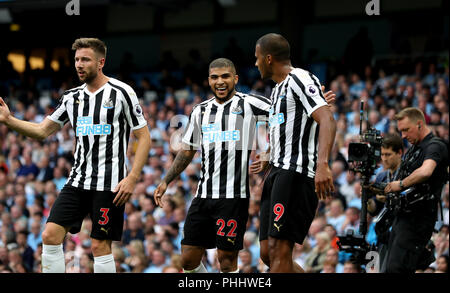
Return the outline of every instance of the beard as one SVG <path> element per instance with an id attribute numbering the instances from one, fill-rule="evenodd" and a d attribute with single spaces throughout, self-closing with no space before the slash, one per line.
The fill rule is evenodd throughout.
<path id="1" fill-rule="evenodd" d="M 90 73 L 85 72 L 85 74 L 84 78 L 79 77 L 80 81 L 87 84 L 91 83 L 97 76 L 98 74 L 94 71 Z"/>
<path id="2" fill-rule="evenodd" d="M 216 99 L 217 99 L 222 102 L 225 102 L 230 99 L 231 95 L 235 92 L 235 87 L 232 87 L 228 92 L 226 96 L 222 98 L 220 97 L 215 93 L 215 95 Z"/>

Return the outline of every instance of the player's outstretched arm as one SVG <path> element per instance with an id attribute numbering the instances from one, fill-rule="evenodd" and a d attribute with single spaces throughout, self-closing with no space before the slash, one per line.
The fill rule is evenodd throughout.
<path id="1" fill-rule="evenodd" d="M 158 206 L 162 207 L 162 197 L 166 191 L 167 187 L 175 178 L 179 176 L 192 160 L 197 150 L 192 150 L 184 148 L 179 151 L 172 165 L 166 175 L 156 189 L 154 193 L 154 197 L 155 201 Z"/>
<path id="2" fill-rule="evenodd" d="M 330 110 L 329 107 L 320 107 L 312 113 L 312 117 L 319 125 L 318 152 L 317 166 L 316 170 L 315 183 L 316 193 L 319 199 L 320 200 L 331 196 L 334 191 L 333 178 L 328 163 L 329 156 L 333 145 L 336 133 L 336 123 Z"/>
<path id="3" fill-rule="evenodd" d="M 34 123 L 18 119 L 13 116 L 10 111 L 9 108 L 2 98 L 0 96 L 0 122 L 6 125 L 7 127 L 16 131 L 23 135 L 33 138 L 37 139 L 42 140 L 60 129 L 60 125 L 58 123 L 54 122 L 49 119 L 45 119 L 40 123 Z"/>
<path id="4" fill-rule="evenodd" d="M 142 169 L 144 165 L 147 160 L 149 152 L 151 145 L 151 140 L 149 131 L 147 126 L 143 127 L 133 131 L 134 136 L 136 137 L 138 142 L 132 169 L 128 175 L 128 176 L 121 180 L 113 191 L 117 193 L 113 201 L 118 207 L 126 203 L 134 191 L 137 182 L 141 173 Z"/>

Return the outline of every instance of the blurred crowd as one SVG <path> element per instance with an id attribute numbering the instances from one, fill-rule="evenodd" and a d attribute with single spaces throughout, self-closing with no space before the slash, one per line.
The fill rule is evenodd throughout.
<path id="1" fill-rule="evenodd" d="M 199 180 L 201 161 L 199 152 L 178 179 L 171 183 L 164 198 L 164 208 L 156 207 L 152 193 L 174 161 L 178 139 L 194 105 L 212 97 L 207 81 L 207 63 L 193 53 L 191 63 L 181 69 L 170 55 L 164 57 L 158 74 L 134 74 L 126 63 L 116 77 L 130 84 L 141 100 L 152 138 L 152 148 L 134 193 L 125 207 L 125 217 L 122 241 L 112 243 L 117 272 L 134 273 L 182 272 L 180 250 L 184 221 Z M 425 114 L 427 123 L 437 136 L 449 141 L 449 112 L 448 108 L 449 68 L 437 62 L 416 61 L 414 69 L 406 73 L 389 73 L 382 69 L 367 65 L 362 73 L 345 73 L 331 77 L 325 87 L 337 93 L 336 102 L 331 106 L 337 123 L 337 133 L 330 163 L 336 189 L 333 198 L 320 203 L 318 211 L 303 245 L 295 244 L 294 258 L 307 272 L 322 273 L 360 272 L 361 268 L 351 260 L 349 254 L 338 250 L 336 235 L 359 230 L 361 199 L 359 177 L 350 170 L 347 160 L 349 142 L 359 141 L 360 101 L 364 100 L 370 125 L 384 133 L 397 133 L 394 116 L 400 109 L 411 106 L 420 108 Z M 42 245 L 41 233 L 53 204 L 69 175 L 73 162 L 74 133 L 67 123 L 60 131 L 43 141 L 26 138 L 0 124 L 0 272 L 40 272 Z M 40 79 L 31 75 L 18 80 L 0 81 L 4 97 L 15 117 L 38 123 L 52 112 L 63 92 L 73 87 L 71 69 L 66 69 L 68 79 L 60 78 Z M 240 251 L 238 264 L 241 272 L 266 272 L 268 268 L 259 260 L 259 207 L 263 181 L 262 174 L 250 176 L 251 195 L 247 228 L 244 238 L 244 249 Z M 64 242 L 67 272 L 93 273 L 93 258 L 89 237 L 92 222 L 86 218 L 80 231 L 77 235 L 68 234 Z M 442 194 L 443 219 L 439 219 L 432 237 L 436 260 L 425 272 L 448 272 L 448 258 L 449 186 L 447 182 Z M 254 69 L 248 69 L 240 80 L 239 90 L 269 96 L 272 84 L 263 82 L 254 73 Z M 219 272 L 216 252 L 213 248 L 204 255 L 204 262 L 209 272 Z M 377 240 L 372 220 L 369 214 L 367 241 L 374 244 Z M 134 158 L 135 140 L 131 136 L 127 163 L 131 166 Z M 253 161 L 257 152 L 264 148 L 264 143 L 251 155 Z M 260 136 L 264 137 L 264 128 L 260 127 Z M 381 163 L 377 172 L 383 169 Z"/>

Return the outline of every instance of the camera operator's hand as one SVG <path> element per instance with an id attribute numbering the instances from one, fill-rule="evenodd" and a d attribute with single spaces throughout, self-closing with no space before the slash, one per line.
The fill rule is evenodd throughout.
<path id="1" fill-rule="evenodd" d="M 386 196 L 384 195 L 377 194 L 376 197 L 377 200 L 383 203 L 387 202 L 386 201 Z"/>
<path id="2" fill-rule="evenodd" d="M 375 188 L 373 184 L 368 184 L 370 185 L 364 186 L 366 188 L 367 192 L 368 192 L 373 195 L 380 194 L 380 193 L 384 193 L 384 189 L 381 189 L 376 187 Z"/>
<path id="3" fill-rule="evenodd" d="M 372 214 L 373 213 L 376 211 L 376 205 L 375 201 L 371 198 L 367 201 L 367 211 Z"/>
<path id="4" fill-rule="evenodd" d="M 389 193 L 401 191 L 403 189 L 400 186 L 400 181 L 395 181 L 391 182 L 386 186 L 384 191 L 386 194 Z"/>

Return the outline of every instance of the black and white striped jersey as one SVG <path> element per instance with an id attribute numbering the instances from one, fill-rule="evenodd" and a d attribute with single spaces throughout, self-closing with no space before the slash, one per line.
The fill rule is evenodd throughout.
<path id="1" fill-rule="evenodd" d="M 195 106 L 190 116 L 182 142 L 196 149 L 201 149 L 202 154 L 201 163 L 201 174 L 196 197 L 207 198 L 250 198 L 248 174 L 249 157 L 254 144 L 256 125 L 257 121 L 267 121 L 270 107 L 270 100 L 264 97 L 253 95 L 249 95 L 237 92 L 233 97 L 223 104 L 219 104 L 214 97 Z"/>
<path id="2" fill-rule="evenodd" d="M 318 141 L 319 127 L 311 115 L 317 108 L 327 105 L 326 101 L 323 95 L 318 78 L 311 73 L 302 69 L 296 68 L 289 73 L 285 79 L 274 87 L 271 94 L 271 99 L 272 105 L 270 111 L 269 125 L 270 157 L 271 164 L 282 169 L 291 170 L 304 174 L 313 179 L 315 175 L 318 147 Z"/>
<path id="3" fill-rule="evenodd" d="M 60 103 L 53 113 L 46 117 L 62 126 L 70 121 L 75 133 L 76 141 L 75 153 L 74 157 L 75 161 L 66 184 L 72 186 L 88 190 L 107 191 L 113 191 L 118 183 L 127 176 L 126 157 L 128 143 L 131 130 L 139 129 L 147 125 L 141 106 L 133 89 L 126 84 L 111 77 L 106 84 L 93 93 L 89 92 L 85 84 L 81 86 L 65 92 L 62 97 Z"/>

